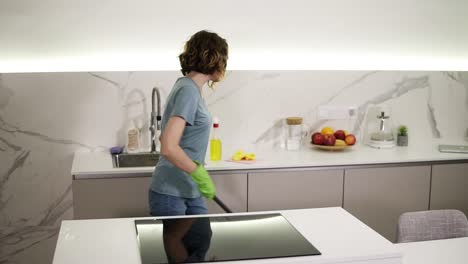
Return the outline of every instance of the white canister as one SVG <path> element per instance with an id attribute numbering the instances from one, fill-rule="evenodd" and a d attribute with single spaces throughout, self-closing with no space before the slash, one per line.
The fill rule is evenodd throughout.
<path id="1" fill-rule="evenodd" d="M 304 128 L 303 123 L 303 119 L 300 117 L 288 117 L 287 119 L 286 117 L 287 126 L 286 145 L 286 149 L 289 150 L 298 150 L 301 148 L 302 144 L 303 138 L 307 136 L 307 132 Z"/>

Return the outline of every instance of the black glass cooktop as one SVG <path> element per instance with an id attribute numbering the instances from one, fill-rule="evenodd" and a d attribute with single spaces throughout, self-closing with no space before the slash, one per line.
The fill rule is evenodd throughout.
<path id="1" fill-rule="evenodd" d="M 212 262 L 221 261 L 271 258 L 314 255 L 322 254 L 292 226 L 281 214 L 259 214 L 261 215 L 227 216 L 212 217 L 202 216 L 184 218 L 135 220 L 136 231 L 139 245 L 142 264 Z"/>

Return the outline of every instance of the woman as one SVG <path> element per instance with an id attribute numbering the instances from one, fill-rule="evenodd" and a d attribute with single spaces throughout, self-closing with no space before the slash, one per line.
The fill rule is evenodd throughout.
<path id="1" fill-rule="evenodd" d="M 215 196 L 215 188 L 209 175 L 203 166 L 206 153 L 211 125 L 211 116 L 201 94 L 203 86 L 207 83 L 211 88 L 214 83 L 218 82 L 224 77 L 228 56 L 228 45 L 226 41 L 215 33 L 204 31 L 200 31 L 193 35 L 187 42 L 183 51 L 179 56 L 181 66 L 184 77 L 179 78 L 174 85 L 172 90 L 168 97 L 165 110 L 162 118 L 161 151 L 162 156 L 155 168 L 149 193 L 149 202 L 151 215 L 158 216 L 206 214 L 207 209 L 201 196 L 211 199 Z"/>

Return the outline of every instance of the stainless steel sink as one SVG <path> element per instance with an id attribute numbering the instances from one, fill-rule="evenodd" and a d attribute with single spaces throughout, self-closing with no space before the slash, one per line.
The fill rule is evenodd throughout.
<path id="1" fill-rule="evenodd" d="M 114 168 L 130 167 L 134 167 L 155 166 L 159 159 L 160 155 L 160 153 L 151 153 L 146 153 L 124 154 L 119 154 L 113 155 L 113 164 Z"/>

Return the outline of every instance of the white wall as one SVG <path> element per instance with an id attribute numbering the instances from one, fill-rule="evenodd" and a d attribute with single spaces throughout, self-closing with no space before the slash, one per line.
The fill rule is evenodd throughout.
<path id="1" fill-rule="evenodd" d="M 64 1 L 54 0 L 2 0 L 0 4 L 0 72 L 120 70 L 178 70 L 177 57 L 185 40 L 192 34 L 201 29 L 213 30 L 229 40 L 231 54 L 229 64 L 230 70 L 246 69 L 263 70 L 272 69 L 285 70 L 289 69 L 414 70 L 468 70 L 468 0 L 398 0 L 386 1 L 364 0 L 290 0 L 286 1 L 248 0 L 225 1 L 213 0 L 184 1 L 180 0 L 163 1 L 145 0 Z"/>
<path id="2" fill-rule="evenodd" d="M 147 121 L 142 131 L 147 133 L 150 108 L 151 88 L 156 85 L 161 89 L 162 100 L 164 104 L 175 80 L 182 74 L 178 71 L 155 71 L 151 72 L 105 72 L 0 74 L 0 230 L 7 230 L 9 235 L 0 237 L 0 245 L 6 244 L 0 251 L 0 263 L 31 263 L 40 264 L 51 263 L 55 241 L 61 220 L 72 219 L 71 170 L 73 152 L 78 151 L 107 151 L 111 147 L 125 142 L 122 136 L 130 120 Z M 392 108 L 391 119 L 395 125 L 408 124 L 410 139 L 408 151 L 416 153 L 427 147 L 439 144 L 464 144 L 464 135 L 468 127 L 468 72 L 368 71 L 229 71 L 224 81 L 213 91 L 205 89 L 204 97 L 210 111 L 221 118 L 220 136 L 223 141 L 223 157 L 227 158 L 238 149 L 256 152 L 256 148 L 281 149 L 283 142 L 284 118 L 288 116 L 302 116 L 312 132 L 332 123 L 317 119 L 317 107 L 321 105 L 357 105 L 358 118 L 351 123 L 341 120 L 334 120 L 334 127 L 347 129 L 357 135 L 360 145 L 359 135 L 365 126 L 363 121 L 367 106 L 385 103 Z M 304 151 L 309 151 L 308 145 Z"/>

